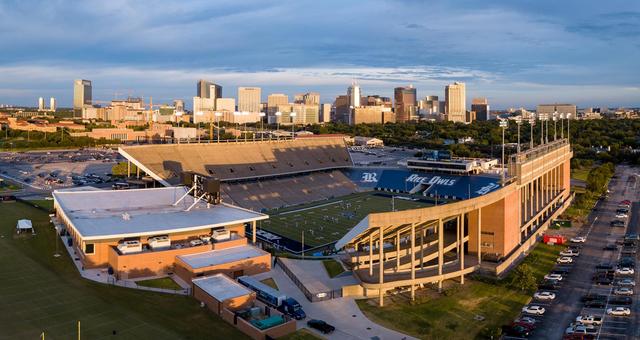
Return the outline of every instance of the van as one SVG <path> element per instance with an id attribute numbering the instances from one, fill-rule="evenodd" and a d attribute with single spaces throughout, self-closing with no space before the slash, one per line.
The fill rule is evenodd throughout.
<path id="1" fill-rule="evenodd" d="M 128 240 L 122 242 L 117 245 L 117 249 L 118 249 L 120 253 L 125 254 L 140 252 L 142 251 L 142 244 L 140 241 L 136 240 Z"/>
<path id="2" fill-rule="evenodd" d="M 171 244 L 170 239 L 167 235 L 163 235 L 159 236 L 149 237 L 148 242 L 149 247 L 153 250 L 157 250 L 166 249 L 170 248 Z"/>
<path id="3" fill-rule="evenodd" d="M 216 241 L 222 241 L 227 240 L 231 238 L 231 234 L 229 230 L 225 229 L 214 229 L 212 233 L 212 239 L 214 239 Z"/>

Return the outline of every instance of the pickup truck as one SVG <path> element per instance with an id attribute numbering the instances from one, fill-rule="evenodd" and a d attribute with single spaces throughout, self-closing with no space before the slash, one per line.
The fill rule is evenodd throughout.
<path id="1" fill-rule="evenodd" d="M 593 315 L 583 315 L 576 317 L 576 323 L 581 323 L 585 325 L 601 325 L 602 321 L 602 317 Z"/>

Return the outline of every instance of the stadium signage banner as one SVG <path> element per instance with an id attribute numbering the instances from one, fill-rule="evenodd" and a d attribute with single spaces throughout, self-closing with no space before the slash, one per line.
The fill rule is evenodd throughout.
<path id="1" fill-rule="evenodd" d="M 413 174 L 406 178 L 406 182 L 415 183 L 420 183 L 430 185 L 434 184 L 439 185 L 452 186 L 456 184 L 456 179 L 444 178 L 440 176 L 434 176 L 430 178 L 426 176 L 420 176 L 416 174 Z"/>

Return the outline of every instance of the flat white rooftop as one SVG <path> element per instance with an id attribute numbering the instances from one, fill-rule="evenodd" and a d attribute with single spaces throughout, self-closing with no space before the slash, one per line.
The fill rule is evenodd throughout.
<path id="1" fill-rule="evenodd" d="M 221 302 L 230 299 L 251 294 L 252 292 L 247 288 L 231 279 L 223 274 L 217 274 L 215 275 L 193 279 L 192 281 L 194 285 L 198 287 L 217 300 Z"/>
<path id="2" fill-rule="evenodd" d="M 178 256 L 178 258 L 193 269 L 198 269 L 228 263 L 234 262 L 246 259 L 250 259 L 259 256 L 264 255 L 268 253 L 256 247 L 249 245 L 243 245 L 234 247 L 217 250 L 213 250 L 195 254 Z"/>
<path id="3" fill-rule="evenodd" d="M 188 195 L 177 205 L 173 206 L 175 202 L 187 192 L 186 187 L 162 187 L 164 188 L 120 190 L 53 191 L 53 196 L 61 211 L 84 240 L 92 240 L 147 236 L 195 230 L 237 224 L 266 219 L 266 215 L 228 204 L 208 205 L 204 202 L 199 202 L 189 211 L 185 210 L 195 202 L 195 197 Z"/>

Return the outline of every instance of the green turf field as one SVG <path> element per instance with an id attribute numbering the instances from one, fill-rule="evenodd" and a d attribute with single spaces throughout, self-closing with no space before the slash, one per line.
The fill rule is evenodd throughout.
<path id="1" fill-rule="evenodd" d="M 268 212 L 269 219 L 261 222 L 260 228 L 270 231 L 299 242 L 301 241 L 303 229 L 305 245 L 314 247 L 319 246 L 337 241 L 366 216 L 370 213 L 392 211 L 392 197 L 385 197 L 370 193 L 359 193 L 330 200 L 283 209 L 272 210 Z M 405 210 L 428 206 L 425 202 L 404 200 L 395 198 L 395 210 Z"/>
<path id="2" fill-rule="evenodd" d="M 43 331 L 46 339 L 77 339 L 77 321 L 81 322 L 81 339 L 204 339 L 209 338 L 232 339 L 245 339 L 244 335 L 209 311 L 200 307 L 198 302 L 190 297 L 144 291 L 105 285 L 82 279 L 66 253 L 61 252 L 62 256 L 55 258 L 56 238 L 48 219 L 47 213 L 20 202 L 0 204 L 0 286 L 0 339 L 39 339 Z M 36 230 L 36 236 L 24 234 L 19 237 L 14 232 L 16 221 L 21 218 L 31 218 Z M 59 249 L 63 249 L 59 242 Z"/>

